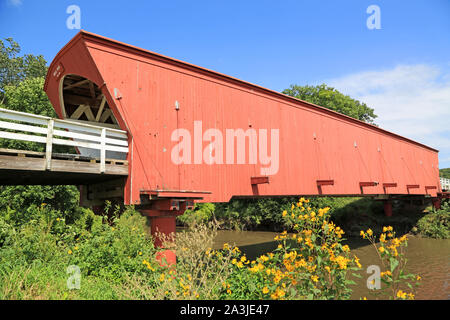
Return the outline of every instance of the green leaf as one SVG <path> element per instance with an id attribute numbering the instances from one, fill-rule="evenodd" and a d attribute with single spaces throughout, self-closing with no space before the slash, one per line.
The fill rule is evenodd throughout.
<path id="1" fill-rule="evenodd" d="M 399 263 L 400 262 L 396 259 L 392 257 L 390 259 L 390 269 L 391 273 L 394 272 L 394 271 L 398 265 Z"/>

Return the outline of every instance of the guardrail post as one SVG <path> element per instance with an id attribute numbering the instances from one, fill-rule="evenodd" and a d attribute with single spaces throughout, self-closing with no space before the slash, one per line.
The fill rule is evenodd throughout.
<path id="1" fill-rule="evenodd" d="M 101 141 L 100 160 L 100 172 L 103 173 L 105 172 L 105 161 L 106 153 L 105 149 L 106 141 L 106 128 L 102 128 L 101 135 Z"/>
<path id="2" fill-rule="evenodd" d="M 46 148 L 46 156 L 45 154 L 46 160 L 46 170 L 50 170 L 51 169 L 52 149 L 53 132 L 54 126 L 54 121 L 55 120 L 51 119 L 49 120 L 48 121 L 47 129 Z"/>

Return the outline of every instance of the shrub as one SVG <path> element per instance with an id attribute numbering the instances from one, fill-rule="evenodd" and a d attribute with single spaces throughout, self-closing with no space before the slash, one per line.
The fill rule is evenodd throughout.
<path id="1" fill-rule="evenodd" d="M 407 273 L 405 268 L 407 261 L 405 253 L 408 243 L 406 234 L 398 238 L 395 236 L 395 232 L 391 226 L 387 226 L 382 228 L 383 232 L 379 237 L 379 245 L 376 244 L 376 237 L 371 229 L 365 231 L 361 230 L 360 233 L 363 238 L 368 240 L 374 247 L 379 257 L 382 266 L 385 271 L 382 271 L 380 280 L 382 284 L 380 289 L 376 291 L 372 289 L 371 293 L 376 296 L 388 295 L 391 299 L 410 300 L 414 299 L 415 295 L 415 286 L 420 284 L 421 277 L 415 274 Z M 402 290 L 410 290 L 409 294 Z M 372 283 L 375 284 L 375 278 Z"/>
<path id="2" fill-rule="evenodd" d="M 141 272 L 145 269 L 141 260 L 142 257 L 152 257 L 154 254 L 154 248 L 151 239 L 149 239 L 145 230 L 145 217 L 142 216 L 132 208 L 127 208 L 119 218 L 115 219 L 112 225 L 102 223 L 102 217 L 96 216 L 89 214 L 79 223 L 85 227 L 89 227 L 89 229 L 83 229 L 74 240 L 67 245 L 67 255 L 70 256 L 70 263 L 78 266 L 84 275 L 89 275 L 105 277 L 113 281 L 121 281 L 125 273 L 130 273 Z"/>
<path id="3" fill-rule="evenodd" d="M 284 210 L 282 216 L 288 225 L 292 226 L 294 233 L 289 234 L 285 231 L 275 238 L 279 243 L 278 247 L 274 252 L 263 255 L 251 262 L 244 257 L 236 258 L 233 262 L 238 272 L 233 273 L 229 283 L 229 298 L 238 299 L 349 299 L 351 292 L 350 285 L 355 283 L 349 279 L 349 272 L 358 270 L 361 266 L 357 257 L 351 257 L 349 247 L 341 244 L 343 231 L 333 223 L 329 221 L 329 208 L 323 208 L 315 209 L 309 206 L 309 201 L 301 198 L 296 204 L 292 204 L 290 210 Z"/>
<path id="4" fill-rule="evenodd" d="M 432 212 L 428 213 L 418 220 L 417 225 L 416 223 L 417 232 L 424 236 L 434 238 L 446 239 L 450 238 L 450 205 L 448 201 L 442 203 L 441 209 L 439 210 L 432 209 Z"/>
<path id="5" fill-rule="evenodd" d="M 198 224 L 205 223 L 211 219 L 215 210 L 215 205 L 212 203 L 196 203 L 192 210 L 186 210 L 183 215 L 176 217 L 180 222 L 186 225 Z"/>

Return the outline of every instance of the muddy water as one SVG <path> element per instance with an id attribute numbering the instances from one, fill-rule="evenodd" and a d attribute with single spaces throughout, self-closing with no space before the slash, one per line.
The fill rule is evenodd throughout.
<path id="1" fill-rule="evenodd" d="M 418 274 L 422 277 L 421 284 L 416 291 L 416 299 L 429 299 L 450 300 L 450 240 L 443 240 L 423 238 L 409 236 L 408 246 L 406 256 L 408 260 L 406 267 L 407 272 Z M 219 231 L 215 241 L 215 248 L 220 248 L 226 243 L 237 245 L 251 260 L 262 254 L 271 251 L 276 248 L 277 244 L 273 240 L 277 233 L 271 232 L 247 231 Z M 351 248 L 351 252 L 359 258 L 363 269 L 360 274 L 362 275 L 362 279 L 354 279 L 357 283 L 353 288 L 354 292 L 351 299 L 357 299 L 366 296 L 370 299 L 366 283 L 368 275 L 365 271 L 369 265 L 378 265 L 380 262 L 375 250 L 368 242 L 362 239 L 351 239 L 346 241 Z"/>

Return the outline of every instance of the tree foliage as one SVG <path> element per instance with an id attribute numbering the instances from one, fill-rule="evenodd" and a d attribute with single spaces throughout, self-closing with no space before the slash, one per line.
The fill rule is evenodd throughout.
<path id="1" fill-rule="evenodd" d="M 46 62 L 42 55 L 37 56 L 29 54 L 20 55 L 21 50 L 19 44 L 9 37 L 5 41 L 0 40 L 0 107 L 18 111 L 54 117 L 55 112 L 43 89 L 44 81 L 47 70 Z M 16 221 L 26 221 L 32 218 L 34 208 L 39 207 L 44 203 L 53 208 L 62 211 L 64 215 L 71 215 L 78 205 L 79 193 L 75 186 L 38 186 L 0 186 L 0 210 L 7 210 L 13 216 Z M 19 149 L 23 150 L 44 151 L 45 145 L 36 143 L 6 139 L 0 139 L 0 148 Z M 67 147 L 61 146 L 56 146 L 54 152 L 67 152 Z"/>
<path id="2" fill-rule="evenodd" d="M 330 87 L 325 84 L 315 86 L 305 85 L 307 86 L 291 85 L 289 89 L 285 89 L 282 93 L 332 110 L 365 122 L 373 124 L 377 115 L 374 114 L 374 109 L 370 108 L 364 103 L 354 99 L 347 95 L 343 94 L 334 88 Z"/>
<path id="3" fill-rule="evenodd" d="M 32 78 L 45 77 L 47 70 L 46 62 L 43 56 L 41 55 L 36 56 L 31 54 L 26 54 L 22 56 L 19 55 L 21 49 L 18 43 L 11 38 L 8 38 L 4 41 L 0 39 L 0 104 L 5 104 L 5 86 L 14 86 L 26 79 Z"/>
<path id="4" fill-rule="evenodd" d="M 450 168 L 442 168 L 444 169 L 439 169 L 439 176 L 441 177 L 450 179 Z"/>

